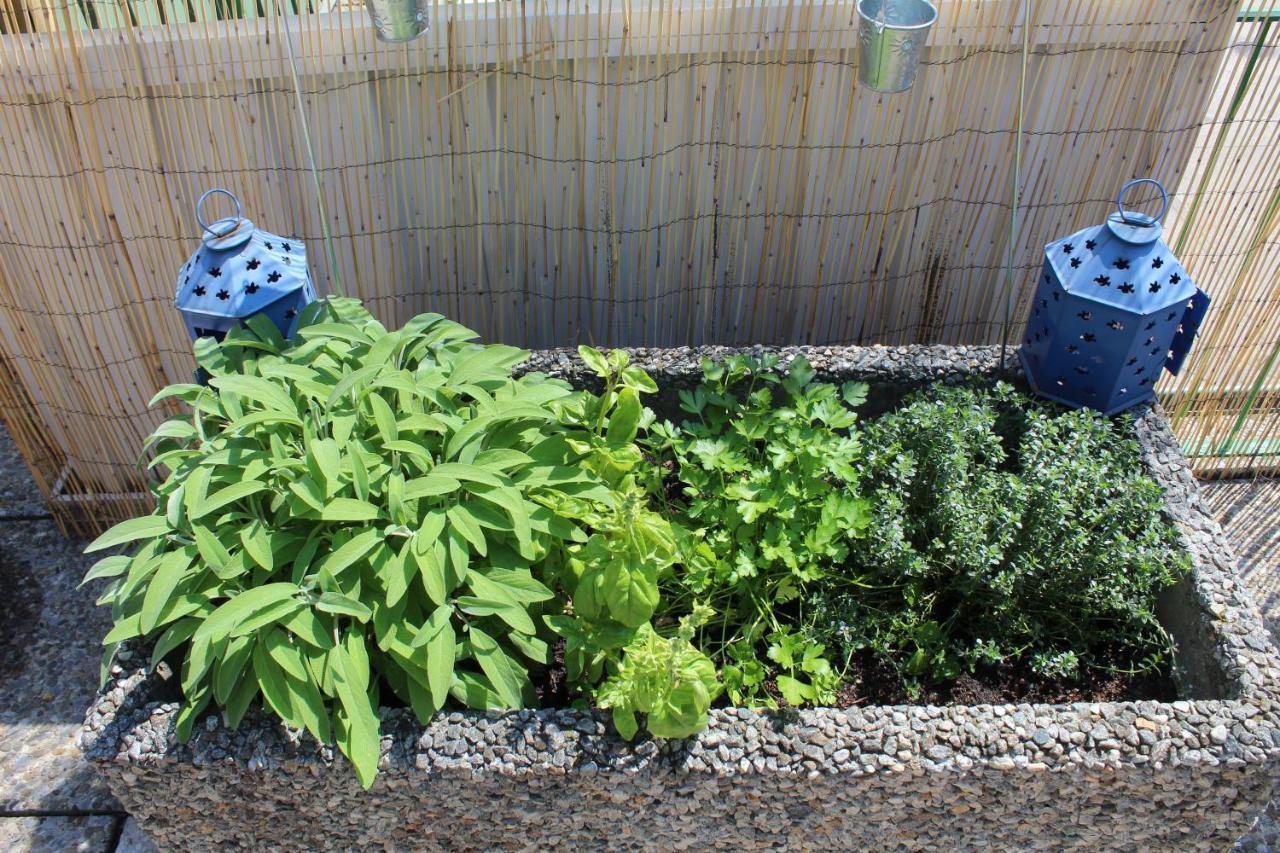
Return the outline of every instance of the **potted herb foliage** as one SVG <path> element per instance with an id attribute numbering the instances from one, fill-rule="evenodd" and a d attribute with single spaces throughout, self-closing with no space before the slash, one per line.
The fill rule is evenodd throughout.
<path id="1" fill-rule="evenodd" d="M 84 747 L 157 840 L 205 849 L 226 844 L 464 846 L 794 844 L 828 849 L 958 842 L 1023 848 L 1047 830 L 1101 846 L 1227 837 L 1265 796 L 1277 746 L 1275 666 L 1255 612 L 1212 604 L 1241 598 L 1161 414 L 1147 403 L 1118 421 L 1037 402 L 1003 380 L 992 349 L 798 352 L 673 352 L 648 360 L 581 347 L 576 362 L 473 341 L 475 334 L 435 314 L 389 332 L 351 299 L 311 307 L 292 343 L 257 322 L 196 350 L 211 383 L 165 389 L 187 409 L 159 427 L 148 449 L 161 480 L 154 514 L 115 526 L 89 547 L 111 553 L 90 570 L 115 618 L 103 663 L 104 691 L 88 717 Z M 1085 832 L 1058 812 L 1093 816 Z"/>

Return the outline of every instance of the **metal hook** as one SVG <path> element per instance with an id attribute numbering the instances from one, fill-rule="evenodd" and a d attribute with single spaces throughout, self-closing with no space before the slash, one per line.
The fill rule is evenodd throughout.
<path id="1" fill-rule="evenodd" d="M 1167 210 L 1168 200 L 1167 192 L 1160 182 L 1151 178 L 1143 178 L 1133 180 L 1125 184 L 1120 190 L 1116 200 L 1117 207 L 1122 221 L 1126 224 L 1149 227 L 1159 222 Z M 1143 183 L 1151 183 L 1160 191 L 1162 203 L 1159 213 L 1148 220 L 1144 215 L 1137 219 L 1130 219 L 1128 214 L 1123 207 L 1122 200 L 1124 195 L 1130 188 Z"/>
<path id="2" fill-rule="evenodd" d="M 198 198 L 195 208 L 196 218 L 202 229 L 216 237 L 225 237 L 236 229 L 243 218 L 241 203 L 235 195 L 226 189 L 214 188 L 206 191 Z M 201 213 L 202 205 L 211 194 L 224 194 L 231 199 L 235 206 L 234 225 L 227 231 L 220 233 L 213 230 L 205 221 Z"/>

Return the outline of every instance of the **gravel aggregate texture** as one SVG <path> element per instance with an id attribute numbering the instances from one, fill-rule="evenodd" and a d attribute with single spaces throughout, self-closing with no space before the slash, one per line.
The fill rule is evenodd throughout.
<path id="1" fill-rule="evenodd" d="M 1241 576 L 1259 604 L 1265 623 L 1273 638 L 1280 636 L 1280 504 L 1280 477 L 1201 482 L 1201 489 L 1209 506 L 1237 551 Z M 1241 853 L 1271 853 L 1280 849 L 1280 806 L 1274 800 L 1235 847 Z"/>
<path id="2" fill-rule="evenodd" d="M 1242 576 L 1258 603 L 1266 623 L 1274 638 L 1280 638 L 1280 477 L 1201 482 L 1201 489 L 1212 512 L 1226 531 L 1237 552 Z"/>
<path id="3" fill-rule="evenodd" d="M 0 519 L 18 517 L 47 516 L 49 511 L 39 491 L 35 486 L 14 441 L 5 429 L 0 426 Z"/>
<path id="4" fill-rule="evenodd" d="M 118 817 L 96 815 L 92 816 L 56 816 L 0 817 L 0 849 L 10 853 L 107 853 L 116 849 L 114 842 Z"/>
<path id="5" fill-rule="evenodd" d="M 111 625 L 108 610 L 94 605 L 95 595 L 88 589 L 75 589 L 92 559 L 81 554 L 83 543 L 66 541 L 51 521 L 0 521 L 0 608 L 23 615 L 0 636 L 0 780 L 0 811 L 98 811 L 118 807 L 104 780 L 85 763 L 76 742 L 83 719 L 83 708 L 97 693 L 101 638 Z"/>
<path id="6" fill-rule="evenodd" d="M 125 818 L 120 836 L 113 853 L 157 853 L 158 849 L 133 818 Z"/>
<path id="7" fill-rule="evenodd" d="M 684 742 L 620 741 L 601 715 L 569 710 L 443 713 L 425 728 L 404 711 L 383 709 L 383 770 L 371 791 L 363 793 L 340 755 L 259 715 L 232 732 L 210 714 L 185 746 L 175 743 L 173 687 L 143 667 L 140 653 L 122 660 L 87 712 L 80 745 L 160 849 L 211 850 L 231 845 L 292 850 L 380 847 L 431 849 L 528 849 L 581 847 L 637 850 L 704 849 L 923 850 L 946 846 L 1005 850 L 1136 849 L 1212 850 L 1230 846 L 1268 802 L 1280 772 L 1280 663 L 1254 602 L 1237 575 L 1230 545 L 1207 510 L 1159 407 L 1147 402 L 1131 410 L 1147 466 L 1165 488 L 1167 508 L 1194 562 L 1193 575 L 1162 600 L 1162 617 L 1178 643 L 1180 700 L 1065 705 L 885 706 L 776 713 L 731 709 L 713 711 L 708 730 Z M 824 377 L 906 385 L 994 373 L 998 347 L 816 348 L 773 349 L 785 356 L 803 351 Z M 729 348 L 634 350 L 632 356 L 668 390 L 696 383 L 701 356 L 729 353 Z M 531 367 L 579 379 L 568 352 L 537 353 Z"/>

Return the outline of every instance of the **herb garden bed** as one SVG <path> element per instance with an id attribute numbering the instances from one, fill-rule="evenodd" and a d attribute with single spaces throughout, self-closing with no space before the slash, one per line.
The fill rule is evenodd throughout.
<path id="1" fill-rule="evenodd" d="M 890 705 L 767 711 L 713 708 L 706 729 L 686 740 L 620 739 L 606 714 L 574 710 L 442 712 L 426 727 L 408 709 L 383 709 L 380 774 L 366 793 L 341 756 L 253 711 L 234 732 L 212 714 L 197 722 L 189 743 L 176 739 L 177 691 L 165 666 L 152 673 L 139 653 L 123 651 L 86 722 L 82 746 L 127 808 L 159 844 L 177 849 L 215 849 L 231 844 L 295 849 L 398 847 L 537 849 L 571 846 L 666 849 L 793 847 L 824 849 L 930 848 L 942 844 L 1005 848 L 1221 847 L 1239 835 L 1270 797 L 1280 756 L 1280 667 L 1255 607 L 1237 579 L 1229 545 L 1200 502 L 1195 484 L 1157 405 L 1136 407 L 1133 433 L 1190 558 L 1192 570 L 1160 598 L 1160 621 L 1175 639 L 1178 701 L 1108 701 L 1055 704 Z M 823 381 L 867 381 L 872 394 L 862 411 L 884 412 L 908 390 L 932 382 L 995 377 L 997 348 L 906 347 L 781 349 L 784 359 L 803 351 Z M 631 350 L 662 390 L 649 405 L 673 417 L 677 391 L 693 389 L 702 377 L 701 360 L 735 350 Z M 538 352 L 521 370 L 544 370 L 586 388 L 595 380 L 570 353 Z"/>

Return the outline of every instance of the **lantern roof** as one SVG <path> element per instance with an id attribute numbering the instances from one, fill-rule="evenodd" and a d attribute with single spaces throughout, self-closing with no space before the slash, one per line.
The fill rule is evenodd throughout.
<path id="1" fill-rule="evenodd" d="M 1046 257 L 1065 291 L 1136 314 L 1148 314 L 1178 303 L 1185 303 L 1196 291 L 1195 283 L 1160 239 L 1146 244 L 1135 244 L 1119 239 L 1107 224 L 1084 229 L 1069 236 L 1046 245 Z"/>
<path id="2" fill-rule="evenodd" d="M 1064 289 L 1072 294 L 1136 314 L 1149 314 L 1179 303 L 1185 304 L 1196 292 L 1196 286 L 1162 238 L 1160 223 L 1164 208 L 1155 216 L 1125 210 L 1121 203 L 1125 191 L 1134 184 L 1154 181 L 1143 179 L 1126 185 L 1117 201 L 1117 212 L 1111 214 L 1104 224 L 1090 227 L 1045 245 L 1046 259 Z"/>
<path id="3" fill-rule="evenodd" d="M 201 244 L 179 271 L 176 297 L 177 307 L 182 311 L 227 318 L 242 318 L 259 312 L 280 299 L 304 287 L 309 282 L 305 248 L 301 241 L 284 237 L 256 228 L 251 220 L 241 215 L 238 202 L 236 215 L 207 224 L 197 216 L 206 233 Z"/>

